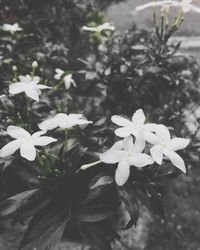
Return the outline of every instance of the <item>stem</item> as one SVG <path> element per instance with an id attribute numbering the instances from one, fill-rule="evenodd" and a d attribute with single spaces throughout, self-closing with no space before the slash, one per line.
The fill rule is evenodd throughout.
<path id="1" fill-rule="evenodd" d="M 64 80 L 62 78 L 61 80 L 53 89 L 53 90 L 57 90 L 64 82 Z"/>
<path id="2" fill-rule="evenodd" d="M 68 129 L 65 129 L 65 135 L 64 148 L 64 152 L 67 152 L 68 148 Z"/>

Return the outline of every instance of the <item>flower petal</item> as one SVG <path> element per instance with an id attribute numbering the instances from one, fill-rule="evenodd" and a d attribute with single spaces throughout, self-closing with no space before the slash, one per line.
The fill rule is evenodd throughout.
<path id="1" fill-rule="evenodd" d="M 143 138 L 148 142 L 153 145 L 159 144 L 162 143 L 162 142 L 158 136 L 153 133 L 145 131 L 141 134 L 143 134 Z"/>
<path id="2" fill-rule="evenodd" d="M 48 119 L 44 121 L 39 124 L 38 123 L 38 127 L 42 130 L 46 130 L 45 131 L 54 129 L 59 126 L 60 122 L 60 120 L 55 118 L 52 118 Z"/>
<path id="3" fill-rule="evenodd" d="M 20 148 L 20 153 L 22 157 L 30 161 L 33 161 L 36 157 L 36 150 L 34 146 L 32 145 L 34 144 L 28 143 L 23 143 Z"/>
<path id="4" fill-rule="evenodd" d="M 157 124 L 156 131 L 156 135 L 161 139 L 164 144 L 168 144 L 170 140 L 170 134 L 169 129 L 165 126 L 161 124 L 159 124 L 158 126 Z"/>
<path id="5" fill-rule="evenodd" d="M 31 136 L 29 132 L 28 132 L 24 129 L 20 127 L 16 126 L 14 126 L 10 125 L 9 127 L 8 125 L 7 131 L 8 135 L 14 138 L 19 139 L 26 138 Z"/>
<path id="6" fill-rule="evenodd" d="M 43 136 L 41 137 L 33 138 L 33 144 L 36 146 L 45 146 L 53 142 L 57 141 L 58 140 L 52 137 L 47 136 Z"/>
<path id="7" fill-rule="evenodd" d="M 127 126 L 132 126 L 131 120 L 130 122 L 128 119 L 127 119 L 117 115 L 115 115 L 111 117 L 111 121 L 117 125 L 120 126 L 124 126 L 122 127 Z"/>
<path id="8" fill-rule="evenodd" d="M 180 150 L 186 148 L 190 142 L 190 140 L 189 139 L 179 138 L 173 138 L 173 140 L 172 138 L 167 146 L 168 149 L 174 151 Z"/>
<path id="9" fill-rule="evenodd" d="M 15 140 L 13 141 L 12 141 L 5 145 L 0 151 L 0 157 L 3 157 L 1 158 L 9 156 L 13 154 L 20 148 L 21 142 L 20 140 Z"/>
<path id="10" fill-rule="evenodd" d="M 131 165 L 131 166 L 135 166 L 140 168 L 145 166 L 153 164 L 154 162 L 153 158 L 151 156 L 144 153 L 139 153 L 135 154 L 132 156 L 130 161 Z"/>
<path id="11" fill-rule="evenodd" d="M 129 152 L 133 152 L 134 150 L 134 148 L 133 139 L 131 135 L 129 136 L 124 138 L 122 147 L 125 151 Z"/>
<path id="12" fill-rule="evenodd" d="M 26 89 L 25 92 L 27 96 L 36 101 L 39 101 L 39 95 L 37 91 L 31 88 L 30 89 Z"/>
<path id="13" fill-rule="evenodd" d="M 174 166 L 178 168 L 185 173 L 186 173 L 186 169 L 185 164 L 182 158 L 176 153 L 170 150 L 164 149 L 164 155 L 167 156 Z"/>
<path id="14" fill-rule="evenodd" d="M 134 130 L 130 127 L 121 127 L 123 128 L 119 128 L 114 131 L 117 136 L 122 137 L 126 137 L 131 135 L 133 131 Z"/>
<path id="15" fill-rule="evenodd" d="M 130 173 L 130 166 L 127 159 L 124 159 L 120 161 L 116 170 L 115 175 L 115 180 L 117 184 L 117 185 L 122 186 L 126 183 L 129 177 Z"/>
<path id="16" fill-rule="evenodd" d="M 17 83 L 13 83 L 9 85 L 9 93 L 14 95 L 17 94 L 18 94 L 25 91 L 26 87 L 26 83 L 20 82 L 15 82 Z"/>
<path id="17" fill-rule="evenodd" d="M 146 119 L 144 113 L 142 109 L 140 109 L 138 110 L 134 113 L 132 119 L 132 123 L 135 125 L 133 126 L 139 128 L 144 125 L 145 119 Z"/>
<path id="18" fill-rule="evenodd" d="M 37 84 L 37 87 L 40 89 L 51 89 L 53 88 L 42 84 Z"/>
<path id="19" fill-rule="evenodd" d="M 153 146 L 150 150 L 150 152 L 152 156 L 156 163 L 160 165 L 162 164 L 163 156 L 163 147 L 160 145 L 157 145 Z"/>
<path id="20" fill-rule="evenodd" d="M 142 135 L 138 135 L 137 137 L 136 135 L 134 147 L 134 151 L 139 153 L 143 152 L 144 148 L 145 148 L 145 144 L 146 144 L 144 139 Z"/>
<path id="21" fill-rule="evenodd" d="M 42 130 L 44 131 L 39 131 L 34 133 L 33 135 L 32 133 L 32 138 L 37 138 L 46 133 L 48 131 Z"/>
<path id="22" fill-rule="evenodd" d="M 127 152 L 126 152 L 122 150 L 116 150 L 110 149 L 104 153 L 100 154 L 100 158 L 102 162 L 110 164 L 113 164 L 117 163 L 123 159 L 127 157 Z"/>

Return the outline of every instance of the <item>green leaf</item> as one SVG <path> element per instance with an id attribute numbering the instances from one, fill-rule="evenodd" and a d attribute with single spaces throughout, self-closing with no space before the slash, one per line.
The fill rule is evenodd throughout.
<path id="1" fill-rule="evenodd" d="M 35 248 L 38 250 L 51 250 L 55 249 L 55 246 L 61 237 L 65 227 L 70 217 L 70 208 L 59 207 L 55 200 L 55 202 L 51 204 L 50 204 L 37 213 L 32 219 L 26 232 L 20 246 L 19 250 L 32 250 Z"/>
<path id="2" fill-rule="evenodd" d="M 38 191 L 38 189 L 35 189 L 31 190 L 23 192 L 11 197 L 4 201 L 0 203 L 0 217 L 2 217 L 10 215 L 17 211 L 18 209 L 28 203 L 29 203 L 29 201 Z"/>
<path id="3" fill-rule="evenodd" d="M 137 223 L 139 216 L 139 208 L 136 195 L 133 189 L 129 183 L 128 182 L 123 186 L 118 188 L 120 197 L 121 199 L 124 203 L 129 214 L 131 219 L 130 220 L 126 226 L 126 230 L 127 229 L 131 227 Z"/>
<path id="4" fill-rule="evenodd" d="M 116 208 L 114 205 L 110 204 L 102 204 L 98 205 L 93 205 L 86 207 L 83 208 L 77 212 L 77 217 L 80 221 L 85 222 L 94 222 L 101 221 L 113 215 L 113 214 L 116 209 Z"/>

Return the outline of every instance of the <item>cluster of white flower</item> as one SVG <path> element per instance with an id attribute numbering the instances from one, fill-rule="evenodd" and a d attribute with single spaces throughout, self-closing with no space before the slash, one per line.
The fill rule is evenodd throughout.
<path id="1" fill-rule="evenodd" d="M 62 70 L 58 68 L 55 69 L 56 75 L 55 73 L 54 78 L 57 80 L 61 80 L 63 79 L 66 89 L 69 89 L 71 86 L 72 84 L 75 88 L 76 86 L 76 84 L 72 77 L 72 74 L 66 74 L 68 75 L 63 74 L 66 73 Z"/>
<path id="2" fill-rule="evenodd" d="M 13 34 L 15 33 L 24 30 L 18 25 L 20 24 L 17 23 L 13 24 L 3 24 L 1 27 L 2 30 L 6 32 L 11 32 L 9 33 Z"/>
<path id="3" fill-rule="evenodd" d="M 112 121 L 122 127 L 115 130 L 115 134 L 120 137 L 123 137 L 124 139 L 117 142 L 107 151 L 100 155 L 100 160 L 105 163 L 109 164 L 113 164 L 118 163 L 115 175 L 116 183 L 120 186 L 124 185 L 128 179 L 130 174 L 130 166 L 134 166 L 140 168 L 149 165 L 153 164 L 155 162 L 161 166 L 164 156 L 172 162 L 172 164 L 181 170 L 185 173 L 186 171 L 185 164 L 183 160 L 175 151 L 183 149 L 187 147 L 190 141 L 189 139 L 179 138 L 172 138 L 171 140 L 169 129 L 165 126 L 161 124 L 152 124 L 154 123 L 145 124 L 145 116 L 143 111 L 140 109 L 133 114 L 132 121 L 116 115 L 112 116 Z M 150 150 L 150 155 L 144 153 L 146 142 L 153 145 Z M 133 139 L 132 134 L 135 139 L 135 143 L 133 143 Z"/>
<path id="4" fill-rule="evenodd" d="M 160 1 L 153 1 L 143 5 L 138 6 L 134 9 L 137 11 L 140 11 L 145 9 L 147 8 L 159 6 L 164 7 L 168 7 L 166 8 L 173 7 L 177 7 L 182 9 L 184 11 L 182 12 L 187 12 L 191 11 L 195 12 L 200 13 L 200 8 L 192 4 L 193 0 L 184 0 L 180 1 L 170 0 L 164 0 Z"/>

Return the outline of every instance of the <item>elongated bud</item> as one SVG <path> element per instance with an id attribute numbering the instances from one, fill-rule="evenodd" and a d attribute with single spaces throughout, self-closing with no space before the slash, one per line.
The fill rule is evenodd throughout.
<path id="1" fill-rule="evenodd" d="M 36 62 L 35 60 L 32 64 L 32 68 L 37 68 L 38 66 L 37 60 Z"/>
<path id="2" fill-rule="evenodd" d="M 14 64 L 12 67 L 12 71 L 17 71 L 17 68 Z"/>

